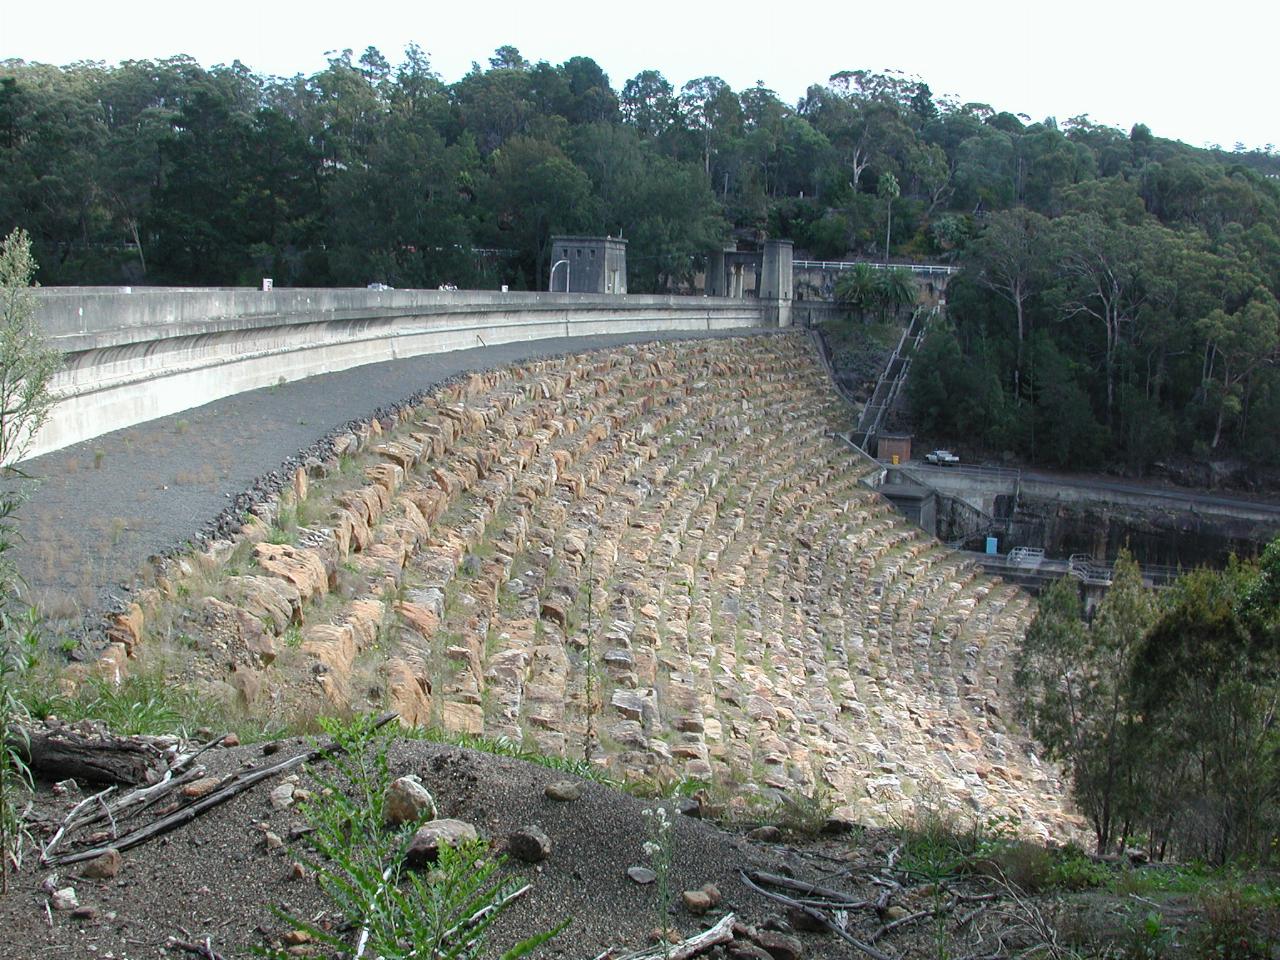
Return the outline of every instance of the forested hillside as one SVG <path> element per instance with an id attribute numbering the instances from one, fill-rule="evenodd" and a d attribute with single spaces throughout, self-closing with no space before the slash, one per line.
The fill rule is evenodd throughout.
<path id="1" fill-rule="evenodd" d="M 453 84 L 443 83 L 419 48 L 411 46 L 396 66 L 375 49 L 336 56 L 315 76 L 263 77 L 239 63 L 206 69 L 188 58 L 61 67 L 0 62 L 0 232 L 20 225 L 32 233 L 44 283 L 247 284 L 265 275 L 287 285 L 365 284 L 541 287 L 546 284 L 548 237 L 554 232 L 608 233 L 627 237 L 632 291 L 678 290 L 693 277 L 706 250 L 740 235 L 790 237 L 809 256 L 942 258 L 965 268 L 949 289 L 951 327 L 932 335 L 918 364 L 913 400 L 920 430 L 1048 463 L 1090 465 L 1121 459 L 1138 470 L 1173 452 L 1276 462 L 1280 383 L 1275 366 L 1280 278 L 1280 157 L 1271 151 L 1207 151 L 1157 137 L 1140 123 L 1128 133 L 1075 118 L 1058 123 L 934 96 L 923 82 L 897 74 L 841 72 L 790 106 L 762 85 L 736 92 L 714 76 L 677 86 L 653 70 L 615 86 L 591 58 L 531 63 L 509 46 Z"/>

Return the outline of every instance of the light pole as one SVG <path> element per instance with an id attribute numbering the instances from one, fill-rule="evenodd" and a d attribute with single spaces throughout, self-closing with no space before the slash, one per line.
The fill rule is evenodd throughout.
<path id="1" fill-rule="evenodd" d="M 562 264 L 565 265 L 565 288 L 564 292 L 569 292 L 569 278 L 570 262 L 566 259 L 562 259 L 553 263 L 549 276 L 549 292 L 554 292 L 554 277 L 556 269 Z"/>

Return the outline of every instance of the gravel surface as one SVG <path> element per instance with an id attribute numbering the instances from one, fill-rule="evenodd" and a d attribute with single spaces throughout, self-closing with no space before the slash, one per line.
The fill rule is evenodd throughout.
<path id="1" fill-rule="evenodd" d="M 122 868 L 114 879 L 94 880 L 81 876 L 82 864 L 44 871 L 30 864 L 13 881 L 9 895 L 0 898 L 0 960 L 179 957 L 180 951 L 161 952 L 170 935 L 201 943 L 207 936 L 220 956 L 238 959 L 277 941 L 291 928 L 271 911 L 275 907 L 292 916 L 330 918 L 332 906 L 312 878 L 290 879 L 291 864 L 313 856 L 297 831 L 308 823 L 296 808 L 275 809 L 268 798 L 281 777 L 260 784 L 166 836 L 124 852 Z M 493 957 L 521 938 L 569 919 L 568 929 L 537 955 L 588 960 L 610 947 L 642 948 L 658 922 L 656 886 L 642 886 L 627 878 L 627 867 L 648 862 L 642 848 L 650 833 L 644 810 L 656 806 L 600 784 L 584 782 L 581 799 L 563 804 L 544 797 L 546 784 L 573 776 L 526 762 L 420 741 L 394 743 L 390 757 L 391 777 L 417 773 L 438 804 L 440 816 L 465 820 L 500 852 L 512 830 L 535 824 L 551 838 L 551 855 L 539 865 L 508 862 L 504 874 L 534 886 L 529 895 L 516 902 L 493 930 Z M 739 870 L 796 871 L 817 878 L 782 845 L 755 843 L 706 822 L 675 815 L 671 887 L 675 899 L 670 925 L 688 937 L 729 910 L 753 925 L 780 914 L 780 908 L 744 886 Z M 259 746 L 214 750 L 201 757 L 213 777 L 230 773 L 249 763 L 268 763 L 303 752 L 310 744 L 295 738 L 265 761 Z M 715 882 L 725 897 L 720 909 L 707 917 L 695 917 L 680 905 L 680 892 Z M 49 898 L 42 886 L 74 888 L 78 902 L 94 912 L 86 920 L 44 909 Z M 41 790 L 37 811 L 50 827 L 61 822 L 81 794 L 59 799 Z M 848 955 L 829 937 L 805 936 L 806 959 Z M 315 791 L 317 785 L 303 772 L 298 785 Z M 266 830 L 285 841 L 271 850 Z"/>
<path id="2" fill-rule="evenodd" d="M 20 514 L 24 542 L 14 554 L 33 597 L 52 616 L 66 621 L 100 604 L 117 602 L 150 559 L 197 538 L 213 519 L 286 459 L 353 420 L 363 419 L 457 375 L 531 359 L 655 340 L 651 333 L 547 339 L 464 350 L 373 364 L 236 395 L 187 411 L 124 429 L 28 461 L 23 467 L 39 484 Z M 664 340 L 744 335 L 739 331 L 662 334 Z"/>

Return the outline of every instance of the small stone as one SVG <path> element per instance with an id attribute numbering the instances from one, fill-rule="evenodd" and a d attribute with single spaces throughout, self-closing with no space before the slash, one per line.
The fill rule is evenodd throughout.
<path id="1" fill-rule="evenodd" d="M 269 798 L 270 805 L 276 810 L 284 810 L 289 808 L 294 803 L 294 786 L 291 784 L 283 784 L 270 791 Z"/>
<path id="2" fill-rule="evenodd" d="M 649 868 L 641 865 L 633 865 L 627 869 L 627 876 L 634 882 L 641 885 L 648 885 L 653 883 L 657 880 L 657 876 L 656 872 Z"/>
<path id="3" fill-rule="evenodd" d="M 117 849 L 109 849 L 98 857 L 88 862 L 81 871 L 81 876 L 91 879 L 111 879 L 117 876 L 121 868 L 123 858 Z"/>
<path id="4" fill-rule="evenodd" d="M 909 911 L 905 908 L 899 905 L 890 905 L 882 912 L 883 919 L 887 922 L 894 922 L 904 918 L 909 915 Z"/>
<path id="5" fill-rule="evenodd" d="M 719 906 L 723 898 L 721 892 L 716 884 L 712 883 L 707 883 L 702 886 L 701 891 L 707 895 L 710 900 L 710 904 L 712 908 Z"/>
<path id="6" fill-rule="evenodd" d="M 273 755 L 281 750 L 283 745 L 278 741 L 272 741 L 263 745 L 262 750 L 262 754 L 265 756 Z"/>
<path id="7" fill-rule="evenodd" d="M 74 888 L 69 887 L 56 890 L 51 896 L 50 901 L 52 909 L 59 911 L 71 911 L 77 908 L 79 905 Z"/>
<path id="8" fill-rule="evenodd" d="M 239 746 L 241 741 L 237 734 L 233 733 L 229 733 L 222 739 L 221 744 L 223 747 L 230 748 Z"/>
<path id="9" fill-rule="evenodd" d="M 748 838 L 755 841 L 760 842 L 776 843 L 782 841 L 782 832 L 776 825 L 765 825 L 752 830 L 747 834 Z"/>
<path id="10" fill-rule="evenodd" d="M 846 835 L 852 832 L 856 826 L 854 822 L 837 816 L 831 816 L 826 819 L 820 829 L 821 834 L 828 836 L 839 836 Z"/>
<path id="11" fill-rule="evenodd" d="M 756 942 L 759 946 L 765 949 L 774 960 L 799 960 L 803 952 L 802 944 L 795 938 L 785 934 L 768 930 L 762 930 L 757 933 Z"/>
<path id="12" fill-rule="evenodd" d="M 734 960 L 772 960 L 771 955 L 762 948 L 751 942 L 743 940 L 734 940 L 728 946 L 726 951 L 728 956 Z"/>
<path id="13" fill-rule="evenodd" d="M 828 927 L 817 917 L 799 907 L 788 907 L 785 918 L 794 930 L 804 932 L 824 932 Z"/>
<path id="14" fill-rule="evenodd" d="M 310 942 L 312 938 L 309 932 L 302 930 L 292 930 L 284 935 L 283 940 L 286 946 L 296 946 Z"/>
<path id="15" fill-rule="evenodd" d="M 676 810 L 679 814 L 697 819 L 702 819 L 702 803 L 697 797 L 682 797 L 676 803 Z"/>
<path id="16" fill-rule="evenodd" d="M 397 778 L 387 790 L 384 803 L 384 818 L 387 823 L 394 826 L 426 820 L 435 820 L 438 815 L 437 806 L 432 795 L 422 784 L 420 778 L 414 774 Z"/>
<path id="17" fill-rule="evenodd" d="M 417 830 L 406 854 L 406 860 L 410 866 L 419 866 L 437 861 L 441 846 L 457 846 L 465 842 L 478 840 L 477 831 L 472 824 L 454 819 L 445 818 L 429 821 Z"/>
<path id="18" fill-rule="evenodd" d="M 94 920 L 97 916 L 97 909 L 92 906 L 85 905 L 76 907 L 71 913 L 72 919 L 85 921 Z"/>
<path id="19" fill-rule="evenodd" d="M 221 781 L 218 777 L 208 776 L 196 780 L 184 786 L 181 792 L 184 797 L 196 799 L 206 796 L 217 788 Z"/>
<path id="20" fill-rule="evenodd" d="M 551 800 L 562 802 L 576 801 L 582 796 L 582 784 L 575 781 L 561 780 L 548 784 L 544 791 L 544 795 Z"/>
<path id="21" fill-rule="evenodd" d="M 687 890 L 682 893 L 682 900 L 686 908 L 692 913 L 699 916 L 708 912 L 712 906 L 711 898 L 704 890 Z"/>
<path id="22" fill-rule="evenodd" d="M 519 860 L 529 863 L 536 863 L 546 859 L 551 855 L 552 843 L 546 832 L 534 825 L 527 825 L 509 834 L 507 846 L 509 852 Z"/>
<path id="23" fill-rule="evenodd" d="M 264 834 L 265 845 L 268 850 L 274 850 L 283 848 L 284 842 L 280 836 L 273 832 L 268 830 Z"/>

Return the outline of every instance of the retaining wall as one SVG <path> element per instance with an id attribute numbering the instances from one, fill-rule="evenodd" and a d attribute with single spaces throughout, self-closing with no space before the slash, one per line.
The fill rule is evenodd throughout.
<path id="1" fill-rule="evenodd" d="M 27 455 L 35 456 L 130 425 L 189 409 L 235 393 L 370 363 L 479 346 L 556 337 L 627 333 L 717 330 L 761 326 L 763 305 L 757 301 L 724 298 L 448 291 L 371 291 L 359 289 L 283 289 L 279 290 L 163 288 L 43 288 L 37 291 L 37 314 L 53 345 L 65 354 L 65 365 L 53 384 L 61 398 Z"/>

